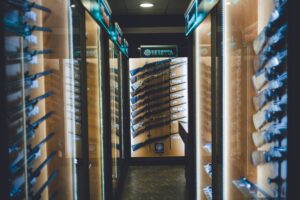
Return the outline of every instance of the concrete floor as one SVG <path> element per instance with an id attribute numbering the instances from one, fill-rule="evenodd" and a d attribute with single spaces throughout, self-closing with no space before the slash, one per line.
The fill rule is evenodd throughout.
<path id="1" fill-rule="evenodd" d="M 128 170 L 127 176 L 125 180 L 125 184 L 122 196 L 122 200 L 185 200 L 185 171 L 184 166 L 130 166 Z"/>

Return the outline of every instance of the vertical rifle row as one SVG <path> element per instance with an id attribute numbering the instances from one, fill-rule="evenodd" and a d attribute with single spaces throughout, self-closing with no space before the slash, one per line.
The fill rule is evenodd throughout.
<path id="1" fill-rule="evenodd" d="M 5 57 L 6 85 L 7 127 L 9 139 L 8 138 L 9 170 L 9 180 L 10 188 L 8 192 L 10 199 L 41 199 L 42 193 L 55 178 L 58 172 L 55 169 L 46 180 L 42 180 L 40 174 L 44 173 L 49 163 L 56 155 L 56 151 L 52 151 L 48 156 L 42 156 L 43 152 L 48 152 L 43 149 L 46 145 L 54 136 L 53 132 L 47 134 L 43 133 L 46 128 L 41 128 L 47 119 L 53 115 L 53 112 L 43 113 L 41 106 L 44 100 L 54 95 L 52 91 L 48 91 L 42 94 L 37 94 L 43 87 L 43 78 L 52 74 L 52 70 L 43 71 L 41 60 L 42 56 L 53 52 L 49 49 L 36 49 L 39 43 L 38 33 L 45 32 L 53 32 L 50 28 L 37 26 L 37 22 L 42 19 L 40 15 L 49 15 L 51 18 L 51 10 L 34 2 L 30 2 L 26 0 L 5 0 L 5 11 L 3 20 L 5 31 Z"/>
<path id="2" fill-rule="evenodd" d="M 254 106 L 257 112 L 253 116 L 253 122 L 256 130 L 252 135 L 253 141 L 258 150 L 252 152 L 252 161 L 255 166 L 271 163 L 277 170 L 276 177 L 269 177 L 266 183 L 271 184 L 274 192 L 271 196 L 280 199 L 286 197 L 286 174 L 287 162 L 286 158 L 287 150 L 287 98 L 287 48 L 286 44 L 287 38 L 287 0 L 283 0 L 274 10 L 271 15 L 268 25 L 262 31 L 254 41 L 253 45 L 256 56 L 253 65 L 256 72 L 252 79 L 256 94 L 253 98 Z"/>
<path id="3" fill-rule="evenodd" d="M 139 135 L 144 133 L 148 133 L 147 137 L 144 141 L 132 145 L 132 150 L 136 151 L 147 145 L 167 139 L 178 132 L 174 133 L 172 124 L 176 124 L 180 120 L 187 120 L 187 104 L 186 100 L 187 84 L 186 69 L 187 63 L 186 59 L 180 58 L 172 58 L 146 64 L 143 66 L 130 71 L 131 109 L 131 134 L 134 139 Z M 166 126 L 170 127 L 168 133 L 159 133 L 159 137 L 155 134 L 151 139 L 150 132 L 151 130 Z M 158 145 L 157 148 L 161 148 Z"/>

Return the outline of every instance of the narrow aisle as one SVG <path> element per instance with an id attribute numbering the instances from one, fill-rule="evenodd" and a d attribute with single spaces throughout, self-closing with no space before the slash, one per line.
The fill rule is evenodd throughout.
<path id="1" fill-rule="evenodd" d="M 185 200 L 185 171 L 184 166 L 129 166 L 128 173 L 126 178 L 122 196 L 122 200 Z"/>

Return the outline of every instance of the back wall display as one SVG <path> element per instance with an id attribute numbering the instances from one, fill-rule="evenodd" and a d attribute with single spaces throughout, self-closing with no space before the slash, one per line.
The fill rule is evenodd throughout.
<path id="1" fill-rule="evenodd" d="M 130 72 L 130 90 L 131 124 L 131 157 L 157 157 L 184 156 L 184 144 L 179 134 L 179 121 L 183 121 L 187 122 L 188 118 L 187 91 L 187 58 L 183 57 L 177 58 L 135 58 L 129 60 Z"/>

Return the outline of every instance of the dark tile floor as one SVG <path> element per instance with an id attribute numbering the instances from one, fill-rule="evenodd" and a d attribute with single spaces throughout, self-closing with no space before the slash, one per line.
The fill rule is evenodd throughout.
<path id="1" fill-rule="evenodd" d="M 130 166 L 128 170 L 127 176 L 125 180 L 125 184 L 122 196 L 122 200 L 185 200 L 185 171 L 184 166 Z"/>

